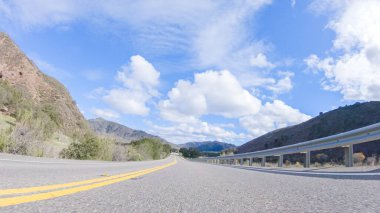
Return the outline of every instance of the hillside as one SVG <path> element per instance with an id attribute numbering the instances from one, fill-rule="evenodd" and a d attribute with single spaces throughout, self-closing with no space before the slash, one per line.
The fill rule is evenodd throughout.
<path id="1" fill-rule="evenodd" d="M 86 123 L 76 104 L 65 87 L 55 79 L 44 74 L 38 68 L 17 46 L 6 34 L 0 32 L 0 80 L 2 84 L 3 90 L 11 89 L 20 93 L 25 102 L 28 101 L 31 108 L 39 108 L 51 117 L 59 128 L 66 134 L 71 134 L 76 131 L 86 129 Z M 14 115 L 18 113 L 17 110 L 20 110 L 20 103 L 12 103 L 6 102 L 5 97 L 2 97 L 0 104 L 3 114 Z M 4 91 L 2 96 L 6 95 Z"/>
<path id="2" fill-rule="evenodd" d="M 48 76 L 41 72 L 38 68 L 18 47 L 6 34 L 0 32 L 0 130 L 0 152 L 38 156 L 58 157 L 61 150 L 69 146 L 70 143 L 81 138 L 89 132 L 88 125 L 76 104 L 65 87 L 55 79 Z"/>
<path id="3" fill-rule="evenodd" d="M 163 144 L 164 140 L 141 131 L 133 130 L 115 123 L 108 123 L 103 120 L 98 122 L 93 126 L 95 130 L 102 131 L 103 135 L 97 135 L 92 131 L 67 90 L 61 83 L 41 72 L 38 68 L 17 46 L 5 33 L 0 33 L 0 152 L 45 157 L 106 160 L 124 161 L 129 160 L 154 160 L 167 157 L 172 149 L 168 144 Z M 114 138 L 105 134 L 111 134 L 129 142 L 133 140 L 134 142 L 127 145 L 121 144 Z"/>
<path id="4" fill-rule="evenodd" d="M 263 150 L 297 143 L 323 137 L 351 130 L 369 125 L 380 122 L 380 101 L 371 101 L 373 102 L 357 103 L 353 105 L 343 107 L 330 111 L 326 113 L 322 113 L 318 116 L 300 124 L 289 127 L 276 130 L 252 140 L 242 145 L 237 148 L 237 153 L 242 153 Z M 355 152 L 359 151 L 364 152 L 367 157 L 375 153 L 380 153 L 380 147 L 378 142 L 371 142 L 369 143 L 356 145 L 354 148 Z M 336 154 L 339 156 L 342 154 L 340 148 Z"/>
<path id="5" fill-rule="evenodd" d="M 225 143 L 216 141 L 206 141 L 204 142 L 190 142 L 183 144 L 181 144 L 177 145 L 181 148 L 195 148 L 202 152 L 219 152 L 226 149 L 235 148 L 236 146 L 232 144 Z"/>
<path id="6" fill-rule="evenodd" d="M 89 119 L 88 121 L 90 128 L 91 129 L 96 133 L 100 135 L 106 135 L 115 138 L 118 143 L 130 143 L 130 142 L 148 138 L 153 139 L 157 139 L 163 143 L 170 144 L 167 141 L 157 136 L 152 135 L 140 130 L 135 130 L 121 124 L 103 119 L 104 118 L 97 118 L 95 119 Z"/>

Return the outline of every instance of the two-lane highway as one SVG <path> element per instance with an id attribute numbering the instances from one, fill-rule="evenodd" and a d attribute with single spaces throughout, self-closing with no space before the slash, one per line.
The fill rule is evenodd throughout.
<path id="1" fill-rule="evenodd" d="M 165 160 L 141 162 L 106 162 L 35 158 L 23 156 L 0 154 L 0 203 L 5 206 L 0 208 L 0 212 L 296 212 L 377 212 L 380 208 L 380 180 L 347 179 L 336 177 L 315 177 L 266 172 L 211 165 L 187 161 L 177 157 L 171 157 Z M 31 200 L 32 196 L 41 198 L 41 194 L 45 194 L 43 199 Z M 15 198 L 19 200 L 18 204 L 9 201 Z M 61 191 L 70 192 L 66 194 Z"/>

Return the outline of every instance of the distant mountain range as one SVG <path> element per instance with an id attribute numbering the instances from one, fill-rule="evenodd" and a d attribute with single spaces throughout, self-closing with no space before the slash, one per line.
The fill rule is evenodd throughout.
<path id="1" fill-rule="evenodd" d="M 129 143 L 132 141 L 134 141 L 146 138 L 152 138 L 160 140 L 163 143 L 169 144 L 173 146 L 175 146 L 176 145 L 170 143 L 164 139 L 154 135 L 152 135 L 140 130 L 135 130 L 121 124 L 103 119 L 104 118 L 98 118 L 94 119 L 89 119 L 88 122 L 91 129 L 96 133 L 100 135 L 106 135 L 114 137 L 117 141 L 119 143 Z"/>
<path id="2" fill-rule="evenodd" d="M 183 144 L 181 144 L 177 145 L 181 148 L 195 148 L 202 152 L 219 152 L 226 149 L 234 148 L 236 147 L 235 145 L 222 142 L 214 141 L 206 141 L 204 142 L 190 142 Z"/>
<path id="3" fill-rule="evenodd" d="M 340 107 L 337 109 L 324 113 L 320 113 L 320 115 L 300 124 L 276 130 L 268 133 L 250 141 L 242 145 L 237 148 L 237 153 L 241 153 L 257 151 L 267 149 L 294 144 L 301 142 L 328 136 L 344 132 L 369 125 L 380 122 L 380 101 L 371 101 L 373 102 L 358 103 L 348 106 Z M 380 154 L 380 146 L 378 142 L 371 142 L 369 143 L 359 144 L 354 146 L 354 152 L 363 152 L 367 157 L 375 153 Z M 335 151 L 330 150 L 330 155 L 339 156 L 343 154 L 342 149 L 333 150 Z"/>

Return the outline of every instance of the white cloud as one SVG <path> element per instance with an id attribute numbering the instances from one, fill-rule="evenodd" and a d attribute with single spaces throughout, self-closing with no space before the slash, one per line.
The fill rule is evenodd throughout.
<path id="1" fill-rule="evenodd" d="M 108 1 L 90 0 L 77 1 L 73 0 L 50 1 L 38 0 L 31 1 L 25 0 L 15 0 L 11 2 L 0 0 L 0 19 L 9 20 L 12 28 L 20 27 L 30 29 L 45 27 L 69 27 L 71 23 L 78 21 L 99 27 L 122 38 L 128 37 L 131 32 L 135 35 L 134 43 L 139 52 L 155 52 L 159 54 L 186 54 L 186 62 L 197 69 L 227 69 L 234 73 L 239 80 L 247 73 L 254 73 L 255 79 L 262 78 L 268 78 L 269 74 L 262 69 L 273 69 L 276 65 L 270 62 L 265 54 L 270 51 L 271 45 L 264 42 L 254 36 L 251 23 L 258 11 L 267 5 L 271 4 L 272 0 L 257 0 L 253 1 L 241 0 L 232 1 L 226 0 L 217 1 L 209 0 L 177 1 L 173 0 L 161 1 L 122 1 L 112 0 Z"/>
<path id="2" fill-rule="evenodd" d="M 241 125 L 256 137 L 276 129 L 281 128 L 300 123 L 307 120 L 311 118 L 311 117 L 302 113 L 298 110 L 291 107 L 287 105 L 283 102 L 279 100 L 275 100 L 271 103 L 267 102 L 261 109 L 257 114 L 243 117 L 239 119 Z"/>
<path id="3" fill-rule="evenodd" d="M 221 71 L 208 71 L 201 73 L 195 74 L 194 82 L 182 80 L 178 81 L 175 87 L 170 90 L 167 99 L 160 101 L 159 106 L 161 117 L 175 124 L 171 126 L 156 126 L 152 125 L 158 134 L 172 141 L 179 141 L 183 142 L 187 141 L 218 140 L 239 142 L 243 140 L 248 140 L 275 129 L 302 122 L 310 118 L 310 116 L 306 115 L 278 100 L 266 104 L 262 106 L 261 101 L 255 97 L 240 85 L 239 81 L 227 70 Z M 241 126 L 248 130 L 249 134 L 239 134 L 224 128 L 235 128 L 234 124 L 222 125 L 224 124 L 210 124 L 201 120 L 203 115 L 212 115 L 221 116 L 227 118 L 238 118 Z M 292 77 L 294 73 L 286 72 L 281 72 L 280 75 L 283 76 L 284 82 L 279 81 L 272 83 L 283 84 L 271 89 L 291 87 L 286 79 Z"/>
<path id="4" fill-rule="evenodd" d="M 219 125 L 211 124 L 200 120 L 196 120 L 190 123 L 187 122 L 183 123 L 178 123 L 174 125 L 168 126 L 160 126 L 151 124 L 152 129 L 152 133 L 159 135 L 164 138 L 174 143 L 183 143 L 193 141 L 207 141 L 216 140 L 224 142 L 231 142 L 236 144 L 238 142 L 242 142 L 249 139 L 249 135 L 242 133 L 237 133 L 225 129 Z"/>
<path id="5" fill-rule="evenodd" d="M 131 57 L 129 65 L 124 65 L 118 73 L 116 79 L 123 84 L 124 87 L 109 90 L 106 95 L 103 96 L 103 100 L 115 109 L 125 114 L 148 115 L 150 110 L 147 104 L 150 99 L 157 96 L 159 94 L 156 88 L 158 86 L 160 73 L 147 61 L 142 57 L 138 55 Z"/>
<path id="6" fill-rule="evenodd" d="M 266 87 L 269 90 L 273 91 L 275 95 L 276 94 L 280 94 L 288 92 L 293 88 L 293 85 L 291 79 L 294 75 L 294 73 L 290 72 L 279 72 L 279 76 L 281 76 L 281 78 L 279 80 L 275 81 L 271 84 L 267 84 Z"/>
<path id="7" fill-rule="evenodd" d="M 113 108 L 125 114 L 129 114 L 142 115 L 144 116 L 149 114 L 150 110 L 146 105 L 146 103 L 151 97 L 148 95 L 132 89 L 133 90 L 127 89 L 113 89 L 108 92 L 108 94 L 103 97 L 103 100 Z"/>
<path id="8" fill-rule="evenodd" d="M 275 96 L 279 94 L 281 94 L 289 92 L 293 87 L 292 78 L 294 75 L 294 73 L 289 71 L 275 71 L 277 72 L 272 72 L 275 76 L 274 78 L 270 77 L 260 77 L 258 76 L 254 73 L 246 73 L 239 75 L 238 79 L 242 86 L 251 89 L 251 90 L 261 92 L 257 89 L 260 88 L 271 91 L 273 92 Z"/>
<path id="9" fill-rule="evenodd" d="M 207 114 L 220 115 L 229 118 L 234 118 L 246 115 L 257 113 L 260 108 L 261 104 L 260 100 L 253 96 L 241 86 L 237 79 L 228 71 L 224 70 L 225 71 L 207 71 L 203 73 L 195 74 L 194 82 L 179 80 L 176 85 L 168 94 L 168 99 L 160 102 L 159 107 L 161 111 L 161 116 L 168 120 L 174 121 L 178 120 L 181 121 L 183 118 L 192 116 L 194 119 Z"/>
<path id="10" fill-rule="evenodd" d="M 123 83 L 126 88 L 133 88 L 133 90 L 145 90 L 151 95 L 157 95 L 157 91 L 154 88 L 158 86 L 160 73 L 154 68 L 152 64 L 139 55 L 135 55 L 130 58 L 130 64 L 122 66 L 121 70 L 117 73 L 117 80 Z"/>
<path id="11" fill-rule="evenodd" d="M 380 64 L 380 1 L 376 0 L 365 0 L 359 1 L 355 0 L 339 1 L 315 1 L 311 6 L 312 10 L 318 13 L 328 13 L 330 16 L 330 21 L 327 27 L 335 32 L 336 36 L 332 50 L 332 55 L 322 59 L 315 55 L 309 56 L 305 61 L 310 69 L 319 70 L 323 72 L 325 76 L 322 85 L 324 89 L 334 91 L 339 91 L 345 100 L 361 100 L 365 101 L 372 100 L 380 100 Z"/>
<path id="12" fill-rule="evenodd" d="M 112 120 L 117 119 L 121 116 L 118 113 L 110 109 L 105 109 L 93 108 L 91 111 L 94 115 L 98 117 L 103 117 L 101 118 Z"/>
<path id="13" fill-rule="evenodd" d="M 251 56 L 251 60 L 250 61 L 251 65 L 256 67 L 263 68 L 267 68 L 271 69 L 275 67 L 275 65 L 268 61 L 265 54 L 260 53 L 255 56 Z"/>

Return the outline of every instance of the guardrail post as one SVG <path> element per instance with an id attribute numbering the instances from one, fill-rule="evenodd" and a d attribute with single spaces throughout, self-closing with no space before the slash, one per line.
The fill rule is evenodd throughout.
<path id="1" fill-rule="evenodd" d="M 353 145 L 349 145 L 349 146 L 344 147 L 344 159 L 346 167 L 353 167 Z"/>
<path id="2" fill-rule="evenodd" d="M 309 168 L 310 166 L 310 151 L 308 151 L 304 154 L 306 154 L 305 158 L 306 157 L 304 166 L 305 168 Z"/>
<path id="3" fill-rule="evenodd" d="M 249 158 L 249 166 L 252 166 L 253 158 Z"/>
<path id="4" fill-rule="evenodd" d="M 266 157 L 264 157 L 266 156 L 262 157 L 261 166 L 264 167 L 265 167 L 266 161 Z"/>
<path id="5" fill-rule="evenodd" d="M 279 167 L 283 167 L 283 155 L 279 155 L 278 166 Z"/>

